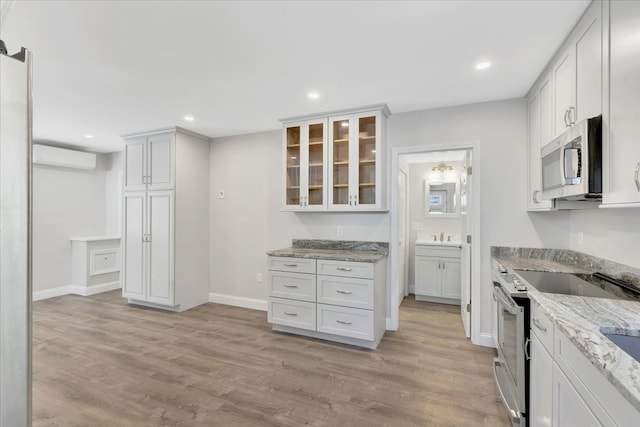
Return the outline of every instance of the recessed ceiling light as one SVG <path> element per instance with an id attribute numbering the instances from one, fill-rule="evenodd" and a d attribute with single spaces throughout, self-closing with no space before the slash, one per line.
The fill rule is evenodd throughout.
<path id="1" fill-rule="evenodd" d="M 83 136 L 88 139 L 92 139 L 93 137 L 93 135 L 88 134 L 84 134 Z"/>
<path id="2" fill-rule="evenodd" d="M 491 63 L 487 61 L 483 61 L 485 62 L 480 62 L 476 64 L 475 68 L 478 70 L 483 70 L 489 68 L 491 65 Z"/>
<path id="3" fill-rule="evenodd" d="M 308 98 L 314 100 L 319 98 L 319 93 L 314 91 L 308 93 Z"/>
<path id="4" fill-rule="evenodd" d="M 190 115 L 185 115 L 184 118 L 184 120 L 189 121 L 194 121 L 194 117 Z"/>

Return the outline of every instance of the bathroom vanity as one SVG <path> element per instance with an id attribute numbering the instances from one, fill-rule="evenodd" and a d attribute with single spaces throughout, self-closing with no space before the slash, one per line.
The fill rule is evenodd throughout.
<path id="1" fill-rule="evenodd" d="M 461 244 L 457 242 L 417 240 L 415 244 L 415 294 L 416 300 L 460 305 L 461 295 Z"/>

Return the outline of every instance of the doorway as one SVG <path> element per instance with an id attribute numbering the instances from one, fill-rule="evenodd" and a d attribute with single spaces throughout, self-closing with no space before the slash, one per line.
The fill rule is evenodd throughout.
<path id="1" fill-rule="evenodd" d="M 474 242 L 479 242 L 480 207 L 479 198 L 479 144 L 475 142 L 398 148 L 392 149 L 392 164 L 391 170 L 392 182 L 398 182 L 391 190 L 390 292 L 388 329 L 396 330 L 399 326 L 398 313 L 403 296 L 414 290 L 412 260 L 414 244 L 417 239 L 433 239 L 434 234 L 439 242 L 441 234 L 445 240 L 450 236 L 453 241 L 460 242 L 461 249 L 460 270 L 460 313 L 466 336 L 475 344 L 479 344 L 480 334 L 479 310 L 473 310 L 473 301 L 479 301 L 480 281 L 480 247 Z M 456 203 L 457 213 L 440 216 L 448 218 L 428 219 L 429 179 L 432 170 L 433 174 L 450 172 L 448 178 L 456 182 L 458 195 Z M 418 218 L 419 213 L 424 213 L 424 221 Z M 443 210 L 440 205 L 432 210 Z M 402 181 L 408 182 L 403 188 Z"/>

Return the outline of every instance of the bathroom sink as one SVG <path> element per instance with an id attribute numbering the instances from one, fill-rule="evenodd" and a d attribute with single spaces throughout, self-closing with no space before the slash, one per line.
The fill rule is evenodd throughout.
<path id="1" fill-rule="evenodd" d="M 640 361 L 640 330 L 623 330 L 612 328 L 602 327 L 600 329 L 601 333 L 625 352 L 637 361 Z"/>

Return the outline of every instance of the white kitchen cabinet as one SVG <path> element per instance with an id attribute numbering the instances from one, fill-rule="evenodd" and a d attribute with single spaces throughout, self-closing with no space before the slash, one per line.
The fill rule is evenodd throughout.
<path id="1" fill-rule="evenodd" d="M 272 325 L 273 330 L 292 333 L 374 349 L 376 348 L 386 329 L 386 258 L 375 262 L 351 262 L 336 260 L 270 256 L 268 261 L 269 269 L 269 287 L 268 320 Z"/>
<path id="2" fill-rule="evenodd" d="M 124 199 L 124 246 L 125 250 L 124 263 L 125 277 L 123 283 L 123 296 L 129 298 L 170 306 L 175 306 L 173 274 L 174 256 L 173 252 L 174 197 L 174 191 L 154 191 L 152 192 L 125 192 Z"/>
<path id="3" fill-rule="evenodd" d="M 209 195 L 209 139 L 177 127 L 158 131 L 126 136 L 125 146 L 131 149 L 125 153 L 125 160 L 129 158 L 129 163 L 125 162 L 125 169 L 129 169 L 129 187 L 125 186 L 123 206 L 122 261 L 122 283 L 123 295 L 130 303 L 177 311 L 182 311 L 208 301 L 209 283 L 208 259 Z M 140 175 L 133 163 L 140 165 L 147 175 Z M 134 181 L 136 176 L 150 177 Z M 172 186 L 170 190 L 157 189 Z M 139 191 L 129 191 L 140 186 Z M 149 160 L 140 160 L 140 156 Z"/>
<path id="4" fill-rule="evenodd" d="M 553 370 L 553 425 L 558 426 L 598 427 L 603 425 L 593 413 L 570 382 L 556 364 Z"/>
<path id="5" fill-rule="evenodd" d="M 124 181 L 125 191 L 154 190 L 168 190 L 174 188 L 175 172 L 175 133 L 160 133 L 126 140 L 124 146 Z"/>
<path id="6" fill-rule="evenodd" d="M 308 116 L 281 120 L 284 126 L 283 134 L 284 172 L 284 210 L 303 211 L 386 211 L 386 122 L 389 112 L 385 104 L 366 108 L 329 113 L 314 117 Z"/>
<path id="7" fill-rule="evenodd" d="M 544 134 L 546 138 L 550 138 L 551 132 L 551 108 L 552 104 L 550 94 L 550 76 L 542 81 L 540 88 L 535 87 L 528 99 L 528 180 L 527 206 L 528 210 L 532 211 L 541 210 L 548 210 L 553 208 L 553 201 L 549 200 L 542 200 L 541 195 L 542 184 L 541 177 L 541 135 Z"/>
<path id="8" fill-rule="evenodd" d="M 440 302 L 460 305 L 461 289 L 461 277 L 460 248 L 453 246 L 445 246 L 422 244 L 416 244 L 415 249 L 415 291 L 416 300 Z"/>
<path id="9" fill-rule="evenodd" d="M 549 317 L 545 316 L 537 303 L 531 302 L 531 326 L 529 400 L 529 426 L 627 426 L 636 425 L 640 414 L 622 394 L 604 376 L 554 323 Z"/>
<path id="10" fill-rule="evenodd" d="M 327 210 L 327 177 L 326 173 L 327 149 L 327 119 L 323 118 L 295 123 L 289 123 L 285 125 L 283 135 L 285 174 L 284 178 L 285 194 L 284 210 Z"/>
<path id="11" fill-rule="evenodd" d="M 602 2 L 596 0 L 590 6 L 573 30 L 557 56 L 552 67 L 553 91 L 553 107 L 554 137 L 559 135 L 579 120 L 596 116 L 602 113 L 602 48 L 603 44 L 602 29 Z M 549 141 L 543 140 L 542 146 L 546 145 Z"/>
<path id="12" fill-rule="evenodd" d="M 537 306 L 532 303 L 531 308 L 530 375 L 529 427 L 551 427 L 553 423 L 553 395 L 551 391 L 553 387 L 553 334 L 554 330 L 553 323 L 546 317 L 537 311 Z"/>
<path id="13" fill-rule="evenodd" d="M 95 236 L 93 237 L 71 237 L 72 259 L 72 281 L 73 293 L 84 295 L 91 295 L 120 288 L 120 236 Z"/>
<path id="14" fill-rule="evenodd" d="M 637 41 L 638 28 L 640 28 L 640 2 L 630 1 L 612 1 L 610 5 L 609 38 L 609 61 L 608 65 L 609 85 L 609 92 L 605 99 L 608 103 L 608 109 L 605 109 L 603 128 L 604 138 L 604 175 L 605 191 L 603 195 L 603 207 L 640 207 L 640 119 L 640 96 L 640 60 L 640 45 Z"/>

